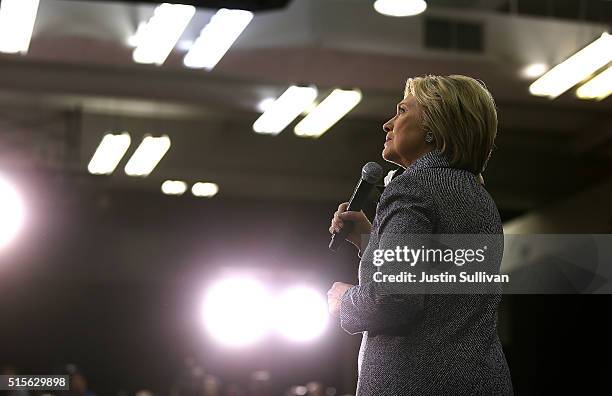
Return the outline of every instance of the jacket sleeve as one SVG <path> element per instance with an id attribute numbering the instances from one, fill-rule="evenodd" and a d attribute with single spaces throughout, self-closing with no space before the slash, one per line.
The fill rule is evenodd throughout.
<path id="1" fill-rule="evenodd" d="M 342 328 L 350 334 L 366 331 L 374 334 L 379 333 L 395 333 L 411 326 L 422 315 L 424 303 L 424 294 L 399 293 L 388 288 L 384 283 L 371 280 L 350 288 L 344 295 L 341 302 L 340 315 L 340 323 Z M 377 220 L 374 224 L 378 231 L 377 235 L 378 249 L 395 249 L 402 235 L 429 234 L 433 232 L 434 213 L 432 197 L 427 194 L 414 178 L 407 175 L 402 175 L 388 185 L 381 197 L 377 210 Z M 372 261 L 361 264 L 374 265 Z"/>

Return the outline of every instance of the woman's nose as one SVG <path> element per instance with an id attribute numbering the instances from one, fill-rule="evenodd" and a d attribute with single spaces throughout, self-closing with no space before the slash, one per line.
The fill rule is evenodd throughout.
<path id="1" fill-rule="evenodd" d="M 383 125 L 383 131 L 386 133 L 390 132 L 392 129 L 392 127 L 390 121 L 389 121 L 384 124 Z"/>

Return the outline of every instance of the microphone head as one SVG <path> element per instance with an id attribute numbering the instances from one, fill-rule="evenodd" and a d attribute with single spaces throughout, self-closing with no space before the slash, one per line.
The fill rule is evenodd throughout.
<path id="1" fill-rule="evenodd" d="M 383 170 L 382 166 L 375 162 L 367 162 L 362 169 L 362 179 L 368 183 L 373 185 L 377 183 L 381 179 L 383 175 Z"/>

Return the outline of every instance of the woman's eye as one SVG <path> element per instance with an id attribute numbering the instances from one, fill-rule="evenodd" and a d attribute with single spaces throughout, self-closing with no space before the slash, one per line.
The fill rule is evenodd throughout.
<path id="1" fill-rule="evenodd" d="M 405 112 L 405 109 L 400 107 L 398 110 L 399 113 L 401 113 Z"/>

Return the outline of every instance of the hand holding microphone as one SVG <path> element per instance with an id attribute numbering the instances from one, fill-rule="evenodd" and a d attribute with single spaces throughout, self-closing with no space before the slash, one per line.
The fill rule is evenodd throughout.
<path id="1" fill-rule="evenodd" d="M 350 227 L 350 230 L 345 239 L 361 250 L 361 235 L 370 233 L 373 226 L 362 211 L 347 211 L 348 204 L 350 203 L 346 202 L 339 205 L 338 210 L 334 213 L 329 230 L 331 234 L 338 234 L 346 224 Z"/>
<path id="2" fill-rule="evenodd" d="M 361 177 L 348 203 L 344 203 L 339 206 L 338 210 L 334 215 L 330 229 L 332 236 L 329 246 L 331 250 L 336 251 L 345 239 L 347 239 L 361 250 L 361 235 L 370 232 L 372 226 L 361 210 L 374 186 L 382 177 L 383 171 L 382 167 L 378 164 L 374 162 L 369 162 L 363 167 Z"/>

